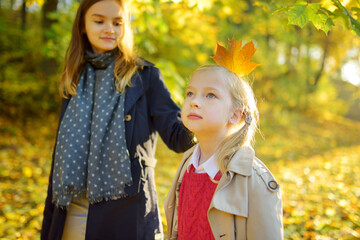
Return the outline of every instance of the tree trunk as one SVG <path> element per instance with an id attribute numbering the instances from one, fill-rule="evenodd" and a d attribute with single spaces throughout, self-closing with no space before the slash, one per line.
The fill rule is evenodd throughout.
<path id="1" fill-rule="evenodd" d="M 51 12 L 53 12 L 57 10 L 58 0 L 46 0 L 42 8 L 42 15 L 43 41 L 45 44 L 48 39 L 46 35 L 46 31 L 50 28 L 52 24 L 56 22 L 55 20 L 49 19 L 47 15 Z M 42 64 L 42 69 L 43 73 L 47 76 L 51 75 L 57 72 L 58 68 L 58 64 L 56 60 L 57 59 L 51 58 L 48 59 L 44 57 L 41 66 Z"/>
<path id="2" fill-rule="evenodd" d="M 55 21 L 47 17 L 48 13 L 53 12 L 57 10 L 58 0 L 46 0 L 43 6 L 42 11 L 43 15 L 42 16 L 42 26 L 44 31 L 43 36 L 43 38 L 46 42 L 47 38 L 45 32 L 45 30 L 49 29 L 51 25 L 51 24 L 55 23 Z"/>
<path id="3" fill-rule="evenodd" d="M 24 31 L 26 27 L 26 12 L 27 14 L 26 9 L 26 0 L 23 0 L 22 4 L 21 13 L 21 27 L 22 31 Z"/>
<path id="4" fill-rule="evenodd" d="M 252 12 L 253 8 L 253 4 L 251 0 L 248 0 L 246 1 L 248 5 L 248 9 L 244 12 L 248 13 Z"/>
<path id="5" fill-rule="evenodd" d="M 328 54 L 329 42 L 329 37 L 331 32 L 329 31 L 327 36 L 325 37 L 324 41 L 323 54 L 320 67 L 319 70 L 316 75 L 314 82 L 314 86 L 316 86 L 318 83 L 322 75 L 324 68 L 326 59 Z"/>

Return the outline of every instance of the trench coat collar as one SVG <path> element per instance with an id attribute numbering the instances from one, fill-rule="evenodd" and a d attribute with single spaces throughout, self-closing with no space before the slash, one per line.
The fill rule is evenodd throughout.
<path id="1" fill-rule="evenodd" d="M 250 176 L 252 173 L 253 163 L 255 155 L 255 153 L 252 147 L 248 146 L 243 146 L 234 154 L 227 168 L 227 171 L 232 172 L 245 176 Z"/>
<path id="2" fill-rule="evenodd" d="M 253 148 L 249 146 L 243 146 L 233 155 L 231 160 L 226 170 L 228 172 L 232 172 L 241 175 L 246 176 L 250 176 L 252 173 L 253 164 L 255 156 L 255 152 Z M 188 162 L 189 159 L 193 153 L 197 144 L 184 153 L 183 158 L 183 163 Z"/>
<path id="3" fill-rule="evenodd" d="M 135 73 L 131 81 L 131 87 L 127 87 L 126 91 L 125 100 L 125 104 L 124 113 L 125 115 L 129 113 L 129 112 L 132 107 L 140 97 L 141 96 L 142 96 L 145 91 L 144 85 L 143 85 L 140 72 L 143 68 L 147 68 L 155 66 L 154 65 L 154 64 L 145 60 L 141 58 L 139 59 L 142 60 L 138 62 L 139 70 L 139 72 Z"/>

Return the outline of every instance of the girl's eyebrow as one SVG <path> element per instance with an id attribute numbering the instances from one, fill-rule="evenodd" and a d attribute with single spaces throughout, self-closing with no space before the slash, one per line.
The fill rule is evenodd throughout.
<path id="1" fill-rule="evenodd" d="M 190 91 L 188 90 L 192 91 L 196 90 L 196 88 L 189 85 L 186 89 L 186 91 Z"/>
<path id="2" fill-rule="evenodd" d="M 209 91 L 220 91 L 216 88 L 212 87 L 205 87 L 204 90 Z M 190 85 L 186 88 L 189 89 L 195 89 L 197 88 Z"/>
<path id="3" fill-rule="evenodd" d="M 202 89 L 204 90 L 203 91 L 207 92 L 211 92 L 217 94 L 221 94 L 221 90 L 220 92 L 217 88 L 210 87 L 206 87 Z M 187 91 L 197 91 L 197 88 L 196 87 L 188 86 L 186 90 Z"/>
<path id="4" fill-rule="evenodd" d="M 107 18 L 106 16 L 99 14 L 95 13 L 91 15 L 94 17 L 98 17 Z M 118 20 L 122 20 L 124 18 L 122 17 L 116 17 L 112 19 Z"/>
<path id="5" fill-rule="evenodd" d="M 208 91 L 213 91 L 217 92 L 220 91 L 216 88 L 210 87 L 205 87 L 207 88 L 203 88 Z"/>

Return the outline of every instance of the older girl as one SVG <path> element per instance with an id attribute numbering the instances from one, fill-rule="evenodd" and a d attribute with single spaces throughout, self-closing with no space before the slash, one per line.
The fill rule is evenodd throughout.
<path id="1" fill-rule="evenodd" d="M 172 100 L 169 92 L 165 85 L 160 72 L 153 64 L 136 56 L 133 50 L 133 37 L 130 25 L 128 8 L 124 0 L 83 0 L 78 9 L 72 32 L 72 38 L 66 54 L 65 65 L 60 86 L 60 93 L 63 98 L 58 132 L 54 151 L 41 235 L 42 239 L 54 240 L 59 239 L 105 239 L 162 239 L 162 231 L 154 180 L 154 169 L 156 162 L 154 158 L 156 142 L 158 131 L 168 147 L 178 152 L 184 151 L 191 147 L 192 134 L 185 128 L 180 119 L 180 110 Z"/>

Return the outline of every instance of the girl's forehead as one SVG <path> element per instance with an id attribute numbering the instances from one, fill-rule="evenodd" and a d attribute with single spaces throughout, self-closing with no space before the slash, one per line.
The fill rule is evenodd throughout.
<path id="1" fill-rule="evenodd" d="M 116 18 L 117 17 L 121 17 L 123 14 L 123 10 L 121 5 L 118 1 L 114 0 L 103 0 L 98 2 L 97 2 L 90 7 L 87 12 L 87 14 L 104 15 L 110 17 Z"/>
<path id="2" fill-rule="evenodd" d="M 224 85 L 224 81 L 222 80 L 220 75 L 217 71 L 211 70 L 204 70 L 206 71 L 195 72 L 197 73 L 193 74 L 190 80 L 189 85 Z"/>
<path id="3" fill-rule="evenodd" d="M 189 82 L 188 89 L 191 89 L 199 91 L 217 90 L 219 92 L 226 94 L 230 94 L 230 90 L 228 84 L 227 86 L 226 82 L 217 71 L 207 71 L 205 72 L 201 72 L 195 73 L 192 77 Z"/>

